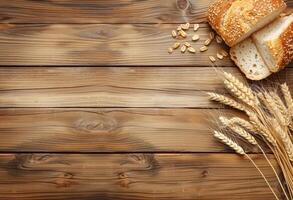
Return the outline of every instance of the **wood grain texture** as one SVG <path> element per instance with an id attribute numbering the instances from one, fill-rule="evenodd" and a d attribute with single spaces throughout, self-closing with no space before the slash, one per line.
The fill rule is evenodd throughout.
<path id="1" fill-rule="evenodd" d="M 215 0 L 146 0 L 142 1 L 136 0 L 100 0 L 96 1 L 90 0 L 85 0 L 81 1 L 77 0 L 64 0 L 60 1 L 54 0 L 39 1 L 21 0 L 11 0 L 9 1 L 0 1 L 0 22 L 5 23 L 171 23 L 182 23 L 188 21 L 193 23 L 204 22 L 206 21 L 206 13 L 208 6 Z M 286 0 L 288 6 L 293 8 L 293 0 Z"/>
<path id="2" fill-rule="evenodd" d="M 133 0 L 101 0 L 97 1 L 87 0 L 80 1 L 76 0 L 48 1 L 11 0 L 13 1 L 0 1 L 0 18 L 2 23 L 83 23 L 171 23 L 182 23 L 187 21 L 194 22 L 201 22 L 206 21 L 205 13 L 209 4 L 215 0 L 149 0 L 145 1 Z"/>
<path id="3" fill-rule="evenodd" d="M 227 116 L 240 116 L 240 114 L 229 110 L 172 109 L 92 109 L 80 109 L 76 108 L 60 109 L 0 109 L 0 131 L 1 135 L 0 146 L 0 152 L 222 152 L 232 152 L 231 150 L 214 139 L 212 129 L 217 127 L 215 122 L 221 114 Z M 249 151 L 253 148 L 249 145 Z"/>
<path id="4" fill-rule="evenodd" d="M 216 72 L 214 68 L 196 67 L 166 67 L 162 68 L 148 67 L 77 67 L 44 67 L 40 68 L 36 67 L 2 67 L 0 70 L 0 107 L 103 107 L 175 107 L 180 108 L 184 107 L 191 108 L 222 108 L 223 106 L 208 100 L 207 91 L 215 91 L 224 92 L 222 80 L 220 72 Z M 290 87 L 293 88 L 293 68 L 288 68 L 267 80 L 267 82 L 280 83 L 287 81 Z M 232 73 L 241 79 L 242 77 L 238 69 L 226 67 L 218 70 L 224 70 Z"/>
<path id="5" fill-rule="evenodd" d="M 155 66 L 184 66 L 211 66 L 212 64 L 207 56 L 211 55 L 215 55 L 218 50 L 225 46 L 217 44 L 215 41 L 210 45 L 208 52 L 192 54 L 187 52 L 184 55 L 178 50 L 171 55 L 168 54 L 167 49 L 174 44 L 175 40 L 171 37 L 171 31 L 178 26 L 175 24 L 154 24 L 150 25 L 146 24 L 116 24 L 112 25 L 104 24 L 83 25 L 65 24 L 0 24 L 0 65 L 71 65 L 106 66 L 137 65 L 146 66 L 150 65 Z M 201 37 L 200 41 L 193 43 L 193 47 L 198 50 L 203 44 L 208 37 L 210 30 L 207 24 L 202 24 L 198 33 Z M 233 66 L 232 62 L 228 58 L 217 62 L 217 65 L 224 66 Z M 186 40 L 191 41 L 191 36 L 195 33 L 190 29 L 190 37 Z"/>
<path id="6" fill-rule="evenodd" d="M 245 200 L 249 199 L 254 200 L 273 200 L 274 198 L 270 192 L 264 181 L 249 161 L 236 155 L 220 154 L 122 154 L 100 154 L 96 155 L 90 154 L 75 155 L 71 154 L 0 154 L 0 199 L 3 200 L 70 200 L 90 200 L 99 199 L 108 200 L 117 199 L 121 200 L 138 199 L 151 199 L 216 200 Z M 277 184 L 271 170 L 261 156 L 254 155 L 253 157 L 262 169 L 279 195 Z"/>

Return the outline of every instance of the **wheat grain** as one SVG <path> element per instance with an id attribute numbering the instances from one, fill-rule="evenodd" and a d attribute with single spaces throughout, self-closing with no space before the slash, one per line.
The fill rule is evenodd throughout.
<path id="1" fill-rule="evenodd" d="M 219 102 L 223 104 L 239 110 L 243 111 L 247 110 L 246 109 L 243 105 L 232 99 L 223 95 L 218 94 L 209 92 L 207 94 L 209 95 L 211 100 Z"/>
<path id="2" fill-rule="evenodd" d="M 242 147 L 233 141 L 225 135 L 223 133 L 216 131 L 214 131 L 214 137 L 215 137 L 220 140 L 220 141 L 228 146 L 234 150 L 235 150 L 235 152 L 241 155 L 245 155 L 245 152 Z"/>
<path id="3" fill-rule="evenodd" d="M 257 145 L 257 142 L 253 136 L 245 130 L 239 126 L 231 123 L 230 120 L 224 117 L 221 117 L 219 118 L 223 125 L 229 128 L 237 134 L 253 145 Z"/>

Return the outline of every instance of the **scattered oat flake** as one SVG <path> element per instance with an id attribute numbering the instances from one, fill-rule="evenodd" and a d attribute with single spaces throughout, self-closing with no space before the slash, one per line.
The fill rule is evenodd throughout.
<path id="1" fill-rule="evenodd" d="M 171 54 L 173 53 L 173 48 L 169 47 L 171 48 L 168 48 L 168 53 Z"/>
<path id="2" fill-rule="evenodd" d="M 181 48 L 181 52 L 184 53 L 185 53 L 187 48 L 184 44 Z"/>
<path id="3" fill-rule="evenodd" d="M 210 32 L 209 35 L 209 37 L 212 41 L 214 39 L 215 35 L 215 33 L 214 32 Z"/>
<path id="4" fill-rule="evenodd" d="M 190 26 L 190 23 L 185 23 L 187 24 L 182 24 L 181 27 L 183 30 L 188 30 Z"/>
<path id="5" fill-rule="evenodd" d="M 215 62 L 216 60 L 213 56 L 209 56 L 209 58 L 211 62 Z"/>
<path id="6" fill-rule="evenodd" d="M 196 50 L 192 47 L 188 47 L 188 51 L 191 53 L 196 53 Z"/>
<path id="7" fill-rule="evenodd" d="M 222 54 L 218 53 L 217 54 L 217 58 L 221 60 L 224 58 Z"/>
<path id="8" fill-rule="evenodd" d="M 228 55 L 228 53 L 223 49 L 219 52 L 225 57 L 229 56 Z"/>
<path id="9" fill-rule="evenodd" d="M 218 35 L 216 35 L 216 41 L 219 45 L 220 44 L 223 42 L 223 39 Z"/>
<path id="10" fill-rule="evenodd" d="M 202 46 L 200 49 L 201 52 L 207 51 L 208 49 L 208 47 L 206 46 Z"/>
<path id="11" fill-rule="evenodd" d="M 177 28 L 177 31 L 183 30 L 182 29 L 180 24 Z"/>
<path id="12" fill-rule="evenodd" d="M 175 49 L 179 48 L 180 47 L 180 43 L 178 42 L 177 42 L 173 44 L 172 48 Z"/>
<path id="13" fill-rule="evenodd" d="M 194 24 L 194 31 L 196 32 L 199 28 L 199 24 Z"/>
<path id="14" fill-rule="evenodd" d="M 187 33 L 185 31 L 181 30 L 179 31 L 179 35 L 180 35 L 184 38 L 188 37 L 187 36 Z"/>
<path id="15" fill-rule="evenodd" d="M 200 36 L 199 38 L 199 35 L 195 34 L 192 38 L 192 41 L 196 41 L 199 40 Z"/>
<path id="16" fill-rule="evenodd" d="M 174 29 L 172 32 L 172 37 L 175 38 L 177 37 L 177 33 Z"/>
<path id="17" fill-rule="evenodd" d="M 210 45 L 210 44 L 212 41 L 210 38 L 208 39 L 204 42 L 205 47 L 206 46 Z"/>
<path id="18" fill-rule="evenodd" d="M 187 47 L 190 47 L 192 45 L 188 42 L 186 42 L 183 44 Z"/>

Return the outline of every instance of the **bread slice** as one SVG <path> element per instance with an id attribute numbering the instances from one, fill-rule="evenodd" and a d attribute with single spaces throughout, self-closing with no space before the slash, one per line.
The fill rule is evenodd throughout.
<path id="1" fill-rule="evenodd" d="M 271 73 L 268 69 L 251 38 L 248 38 L 230 49 L 230 54 L 231 58 L 245 75 L 248 79 L 255 80 L 260 80 L 265 78 L 269 76 Z"/>
<path id="2" fill-rule="evenodd" d="M 253 39 L 258 49 L 266 64 L 271 72 L 276 72 L 284 68 L 288 63 L 292 61 L 293 57 L 293 14 L 287 16 L 281 17 L 269 25 L 259 31 L 253 35 Z"/>
<path id="3" fill-rule="evenodd" d="M 276 19 L 279 15 L 286 7 L 284 0 L 217 0 L 208 8 L 208 20 L 213 29 L 221 36 L 228 46 L 233 46 L 247 38 L 253 33 L 266 25 Z"/>

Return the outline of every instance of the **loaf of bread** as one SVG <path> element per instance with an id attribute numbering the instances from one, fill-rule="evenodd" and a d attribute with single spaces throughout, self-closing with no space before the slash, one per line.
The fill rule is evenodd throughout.
<path id="1" fill-rule="evenodd" d="M 264 61 L 258 51 L 256 47 L 256 46 L 251 38 L 248 38 L 236 45 L 230 49 L 230 54 L 231 58 L 240 69 L 246 76 L 248 79 L 255 80 L 261 80 L 269 76 L 271 73 L 267 67 Z"/>
<path id="2" fill-rule="evenodd" d="M 217 0 L 209 7 L 208 14 L 208 20 L 213 29 L 221 36 L 227 45 L 231 47 L 242 41 L 247 38 L 253 33 L 271 22 L 286 8 L 286 3 L 282 0 Z"/>
<path id="3" fill-rule="evenodd" d="M 284 68 L 287 64 L 291 62 L 293 58 L 293 14 L 281 17 L 274 21 L 274 22 L 255 33 L 250 37 L 239 43 L 231 48 L 230 51 L 231 58 L 246 76 L 248 78 L 252 80 L 260 80 L 265 78 L 271 74 L 276 72 Z"/>
<path id="4" fill-rule="evenodd" d="M 276 72 L 282 69 L 292 60 L 293 56 L 293 14 L 287 16 L 281 17 L 269 25 L 257 32 L 252 36 L 255 43 L 257 47 L 267 66 L 271 72 Z"/>

